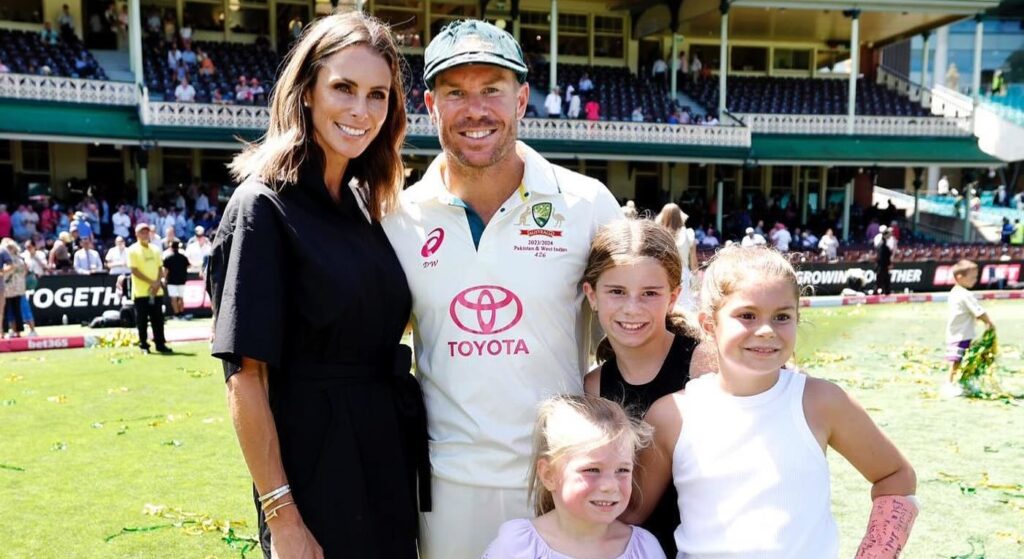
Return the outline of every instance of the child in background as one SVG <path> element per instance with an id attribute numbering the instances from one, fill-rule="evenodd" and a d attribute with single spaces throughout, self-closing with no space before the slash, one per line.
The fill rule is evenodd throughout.
<path id="1" fill-rule="evenodd" d="M 918 508 L 914 499 L 916 476 L 910 464 L 872 421 L 863 408 L 835 384 L 784 368 L 796 344 L 800 289 L 794 269 L 783 256 L 771 248 L 732 246 L 719 251 L 705 271 L 701 292 L 700 326 L 717 348 L 720 372 L 692 380 L 684 391 L 660 399 L 651 408 L 646 419 L 655 429 L 654 444 L 641 454 L 639 485 L 643 499 L 622 519 L 631 522 L 644 520 L 671 479 L 678 492 L 682 523 L 674 535 L 681 558 L 837 558 L 839 551 L 838 530 L 830 509 L 830 478 L 825 453 L 829 445 L 846 458 L 872 485 L 873 506 L 867 531 L 856 558 L 896 558 L 907 541 Z"/>
<path id="2" fill-rule="evenodd" d="M 549 399 L 541 404 L 534 434 L 534 459 L 530 474 L 530 492 L 537 518 L 511 520 L 501 526 L 498 536 L 484 553 L 483 559 L 580 559 L 597 557 L 613 559 L 665 559 L 655 537 L 641 528 L 627 525 L 617 519 L 626 508 L 631 496 L 635 453 L 650 441 L 650 427 L 629 417 L 618 404 L 597 397 L 584 395 L 567 395 Z"/>
<path id="3" fill-rule="evenodd" d="M 649 220 L 622 220 L 604 226 L 594 238 L 582 281 L 585 294 L 606 336 L 597 349 L 598 366 L 585 377 L 584 387 L 587 394 L 597 395 L 619 403 L 639 421 L 653 403 L 661 397 L 681 390 L 691 378 L 715 369 L 713 349 L 709 344 L 699 345 L 698 333 L 688 325 L 684 317 L 672 311 L 681 291 L 682 257 L 671 231 Z M 655 535 L 668 557 L 676 557 L 673 534 L 680 521 L 675 491 L 669 487 L 643 527 Z"/>
<path id="4" fill-rule="evenodd" d="M 941 390 L 942 396 L 953 397 L 963 395 L 962 387 L 956 382 L 963 357 L 975 336 L 975 319 L 984 322 L 990 330 L 995 328 L 990 318 L 970 290 L 978 280 L 978 265 L 971 260 L 961 260 L 951 267 L 955 285 L 951 290 L 948 299 L 949 318 L 947 322 L 946 333 L 947 353 L 946 358 L 950 363 L 948 383 Z"/>

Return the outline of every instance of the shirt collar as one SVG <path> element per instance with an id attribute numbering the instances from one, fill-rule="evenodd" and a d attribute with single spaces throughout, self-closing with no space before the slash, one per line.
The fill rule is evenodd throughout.
<path id="1" fill-rule="evenodd" d="M 520 199 L 526 202 L 534 193 L 542 195 L 554 195 L 561 192 L 555 173 L 554 166 L 538 153 L 521 141 L 516 141 L 516 152 L 524 161 L 524 176 L 518 190 Z M 443 180 L 442 169 L 446 160 L 446 155 L 442 153 L 435 158 L 425 173 L 420 182 L 421 187 L 407 191 L 408 199 L 413 202 L 421 202 L 432 199 L 436 199 L 443 204 L 452 204 L 456 199 L 448 190 Z"/>

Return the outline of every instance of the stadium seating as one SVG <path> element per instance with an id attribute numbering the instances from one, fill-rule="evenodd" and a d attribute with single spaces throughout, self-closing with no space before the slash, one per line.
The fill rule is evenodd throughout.
<path id="1" fill-rule="evenodd" d="M 899 245 L 893 256 L 893 262 L 923 262 L 930 261 L 955 262 L 961 259 L 967 259 L 975 261 L 997 261 L 1004 253 L 1013 261 L 1024 260 L 1024 247 L 1011 245 L 1007 246 L 989 244 L 917 244 Z M 838 253 L 839 261 L 846 263 L 869 263 L 873 265 L 877 253 L 869 244 L 860 243 L 851 245 L 840 246 Z M 808 250 L 806 251 L 791 251 L 790 255 L 794 262 L 819 263 L 828 261 L 818 250 Z M 703 263 L 713 255 L 715 251 L 704 247 L 698 247 L 698 260 Z"/>
<path id="2" fill-rule="evenodd" d="M 49 68 L 49 75 L 74 78 L 83 77 L 104 80 L 108 79 L 102 68 L 96 62 L 92 55 L 77 38 L 73 41 L 60 40 L 55 46 L 43 42 L 38 32 L 12 29 L 0 29 L 0 60 L 9 67 L 12 73 L 33 74 L 42 75 L 44 66 Z M 82 52 L 92 71 L 89 75 L 81 75 L 76 69 L 75 61 Z"/>
<path id="3" fill-rule="evenodd" d="M 212 77 L 199 74 L 195 65 L 188 69 L 188 79 L 195 89 L 197 102 L 210 102 L 215 88 L 219 88 L 224 96 L 233 95 L 239 77 L 257 78 L 268 94 L 273 87 L 280 58 L 274 51 L 264 46 L 240 43 L 195 41 L 191 48 L 196 52 L 201 50 L 211 57 L 217 71 Z M 168 67 L 168 47 L 150 42 L 144 46 L 144 78 L 152 98 L 173 100 L 173 91 L 178 84 L 174 68 Z"/>
<path id="4" fill-rule="evenodd" d="M 734 113 L 807 114 L 847 114 L 848 81 L 839 79 L 794 78 L 730 76 L 727 81 L 727 108 Z M 865 79 L 859 79 L 857 83 L 856 114 L 863 115 L 906 116 L 928 116 L 927 111 L 907 98 Z M 718 106 L 718 78 L 701 79 L 695 83 L 690 80 L 680 80 L 680 89 L 695 101 L 710 109 Z"/>
<path id="5" fill-rule="evenodd" d="M 572 64 L 558 64 L 558 80 L 563 93 L 567 84 L 577 85 L 582 75 L 586 72 L 594 84 L 596 99 L 601 107 L 601 116 L 603 120 L 629 121 L 633 110 L 637 107 L 641 107 L 648 122 L 667 122 L 670 104 L 665 86 L 654 84 L 640 80 L 625 67 L 592 66 Z M 537 63 L 531 71 L 529 79 L 532 89 L 545 94 L 550 89 L 549 78 L 549 67 L 547 63 Z"/>

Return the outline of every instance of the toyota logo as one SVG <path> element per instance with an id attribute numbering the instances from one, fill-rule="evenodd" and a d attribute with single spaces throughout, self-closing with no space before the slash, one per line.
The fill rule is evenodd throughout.
<path id="1" fill-rule="evenodd" d="M 445 234 L 444 231 L 441 227 L 437 227 L 429 232 L 425 241 L 421 249 L 421 256 L 424 258 L 428 258 L 438 251 L 444 239 Z"/>
<path id="2" fill-rule="evenodd" d="M 508 330 L 517 324 L 522 317 L 523 307 L 521 300 L 511 290 L 495 285 L 483 285 L 468 288 L 459 293 L 452 299 L 449 310 L 451 318 L 461 330 L 476 334 L 496 334 Z"/>

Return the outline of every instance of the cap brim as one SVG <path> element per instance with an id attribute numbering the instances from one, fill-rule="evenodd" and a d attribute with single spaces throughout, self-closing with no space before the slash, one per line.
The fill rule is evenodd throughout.
<path id="1" fill-rule="evenodd" d="M 440 62 L 428 68 L 424 74 L 424 81 L 429 89 L 433 89 L 434 81 L 438 74 L 448 69 L 458 66 L 470 64 L 485 64 L 497 66 L 513 71 L 520 83 L 525 82 L 528 72 L 526 66 L 492 53 L 477 52 L 464 53 Z"/>

